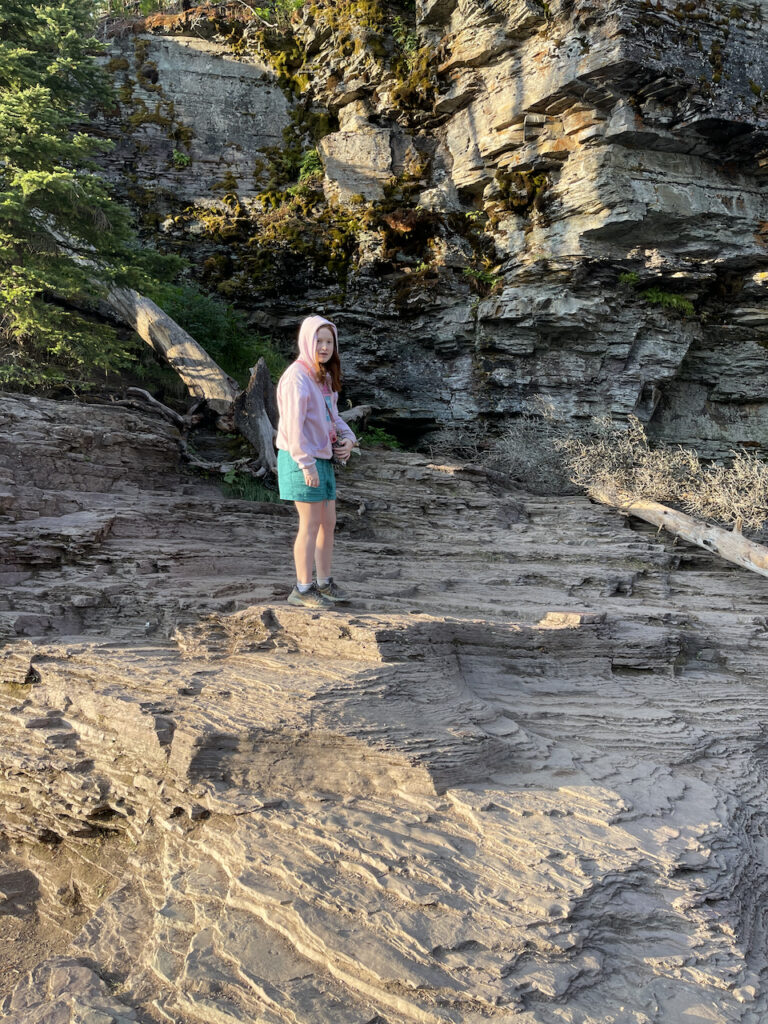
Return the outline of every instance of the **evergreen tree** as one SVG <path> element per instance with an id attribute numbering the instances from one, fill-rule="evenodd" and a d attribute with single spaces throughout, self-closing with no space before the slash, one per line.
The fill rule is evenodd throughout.
<path id="1" fill-rule="evenodd" d="M 111 283 L 128 283 L 140 258 L 127 211 L 110 198 L 105 183 L 98 175 L 95 159 L 106 145 L 82 130 L 94 105 L 112 102 L 107 82 L 94 57 L 100 48 L 94 36 L 96 0 L 0 0 L 0 386 L 38 385 L 49 379 L 79 379 L 94 369 L 114 369 L 126 357 L 113 329 L 85 313 Z"/>

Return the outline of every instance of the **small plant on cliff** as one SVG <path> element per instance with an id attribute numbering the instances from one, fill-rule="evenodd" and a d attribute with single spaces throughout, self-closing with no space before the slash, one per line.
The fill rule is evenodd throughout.
<path id="1" fill-rule="evenodd" d="M 503 207 L 523 217 L 530 218 L 533 213 L 543 214 L 550 198 L 551 180 L 550 171 L 498 171 L 496 175 L 496 183 L 499 189 Z"/>
<path id="2" fill-rule="evenodd" d="M 474 292 L 481 297 L 485 297 L 494 293 L 501 286 L 502 278 L 498 272 L 500 268 L 492 266 L 491 260 L 485 258 L 481 266 L 465 266 L 462 273 L 469 281 Z"/>
<path id="3" fill-rule="evenodd" d="M 272 0 L 266 5 L 250 7 L 240 0 L 256 17 L 273 27 L 283 28 L 288 26 L 294 12 L 301 10 L 304 5 L 304 0 Z"/>
<path id="4" fill-rule="evenodd" d="M 419 46 L 419 41 L 415 31 L 409 27 L 401 16 L 397 15 L 393 20 L 392 25 L 392 31 L 393 37 L 399 49 L 404 56 L 410 68 L 413 63 L 413 58 L 418 50 Z"/>
<path id="5" fill-rule="evenodd" d="M 650 304 L 659 306 L 665 310 L 687 317 L 694 317 L 696 313 L 695 307 L 690 300 L 675 292 L 665 291 L 656 286 L 637 292 L 639 298 Z M 625 272 L 620 274 L 618 279 L 620 284 L 636 291 L 640 281 L 639 275 L 634 272 Z"/>
<path id="6" fill-rule="evenodd" d="M 191 159 L 189 155 L 178 150 L 174 149 L 172 153 L 172 160 L 173 164 L 176 169 L 183 169 L 189 166 Z"/>
<path id="7" fill-rule="evenodd" d="M 302 159 L 299 171 L 299 182 L 303 182 L 309 179 L 322 176 L 323 172 L 323 166 L 319 155 L 317 149 L 311 149 L 305 153 Z"/>
<path id="8" fill-rule="evenodd" d="M 691 317 L 695 316 L 695 308 L 692 302 L 679 294 L 665 291 L 654 287 L 640 292 L 640 297 L 651 304 L 661 306 L 663 309 L 675 312 L 687 317 Z"/>

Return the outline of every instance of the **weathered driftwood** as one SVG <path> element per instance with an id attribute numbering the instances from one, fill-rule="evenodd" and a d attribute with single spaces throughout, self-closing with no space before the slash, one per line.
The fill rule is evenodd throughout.
<path id="1" fill-rule="evenodd" d="M 233 402 L 240 390 L 237 384 L 208 354 L 189 334 L 152 301 L 134 290 L 125 288 L 112 288 L 105 299 L 106 304 L 113 313 L 137 332 L 156 352 L 162 356 L 179 375 L 194 398 L 203 398 L 214 412 L 225 415 L 231 414 Z"/>
<path id="2" fill-rule="evenodd" d="M 749 541 L 739 533 L 706 523 L 656 502 L 634 498 L 606 488 L 590 488 L 590 496 L 597 500 L 666 530 L 686 541 L 718 555 L 726 560 L 764 576 L 768 576 L 768 547 Z"/>
<path id="3" fill-rule="evenodd" d="M 190 466 L 212 473 L 226 475 L 233 470 L 258 479 L 264 477 L 267 471 L 265 467 L 257 467 L 251 457 L 246 457 L 235 460 L 221 461 L 205 460 L 196 455 L 190 448 L 186 439 L 182 438 L 180 442 L 180 448 L 186 460 Z"/>
<path id="4" fill-rule="evenodd" d="M 245 391 L 238 395 L 234 403 L 234 424 L 237 431 L 250 442 L 257 453 L 257 460 L 261 468 L 276 472 L 276 456 L 274 442 L 278 418 L 275 388 L 264 359 L 260 358 L 252 373 Z"/>
<path id="5" fill-rule="evenodd" d="M 371 414 L 373 410 L 373 406 L 369 405 L 360 405 L 340 412 L 340 416 L 345 422 L 350 423 L 359 421 L 364 425 L 366 420 Z"/>

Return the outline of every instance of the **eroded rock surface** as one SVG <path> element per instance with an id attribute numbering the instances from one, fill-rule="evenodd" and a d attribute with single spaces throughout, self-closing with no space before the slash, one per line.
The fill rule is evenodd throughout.
<path id="1" fill-rule="evenodd" d="M 27 467 L 2 522 L 3 535 L 20 536 L 44 493 L 49 536 L 62 538 L 63 557 L 35 560 L 35 544 L 8 546 L 0 673 L 2 830 L 3 1012 L 15 1024 L 61 1021 L 480 1022 L 762 1021 L 765 1016 L 765 692 L 766 598 L 764 580 L 657 537 L 582 499 L 543 499 L 497 490 L 481 472 L 398 453 L 368 451 L 341 479 L 337 572 L 356 597 L 351 608 L 319 615 L 286 606 L 293 514 L 281 506 L 233 501 L 177 469 L 174 431 L 153 418 L 122 409 L 3 399 L 2 448 L 6 467 Z M 43 423 L 57 476 L 26 456 Z M 65 441 L 88 425 L 92 439 L 87 462 Z M 113 523 L 106 533 L 74 515 L 107 515 Z M 122 487 L 109 473 L 119 451 Z"/>
<path id="2" fill-rule="evenodd" d="M 114 175 L 132 175 L 132 184 L 186 202 L 202 196 L 209 198 L 238 188 L 245 196 L 254 193 L 254 154 L 282 142 L 282 130 L 289 124 L 289 105 L 268 66 L 254 57 L 246 63 L 236 60 L 230 47 L 219 41 L 201 38 L 191 25 L 188 35 L 159 38 L 128 38 L 114 48 L 107 64 L 119 93 L 118 112 L 109 124 L 117 145 L 104 161 L 107 172 Z"/>

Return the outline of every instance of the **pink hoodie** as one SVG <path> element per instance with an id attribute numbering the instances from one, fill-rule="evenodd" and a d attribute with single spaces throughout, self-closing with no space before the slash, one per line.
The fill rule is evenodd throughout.
<path id="1" fill-rule="evenodd" d="M 276 445 L 278 449 L 285 450 L 302 469 L 312 467 L 317 459 L 329 459 L 333 456 L 330 435 L 332 425 L 339 436 L 355 439 L 355 435 L 338 413 L 338 395 L 332 391 L 330 398 L 332 424 L 328 416 L 328 410 L 322 389 L 308 368 L 315 365 L 317 331 L 324 326 L 331 327 L 338 353 L 338 339 L 335 325 L 321 316 L 311 316 L 302 321 L 299 334 L 299 359 L 291 364 L 281 377 L 277 386 L 277 398 L 279 417 Z"/>

